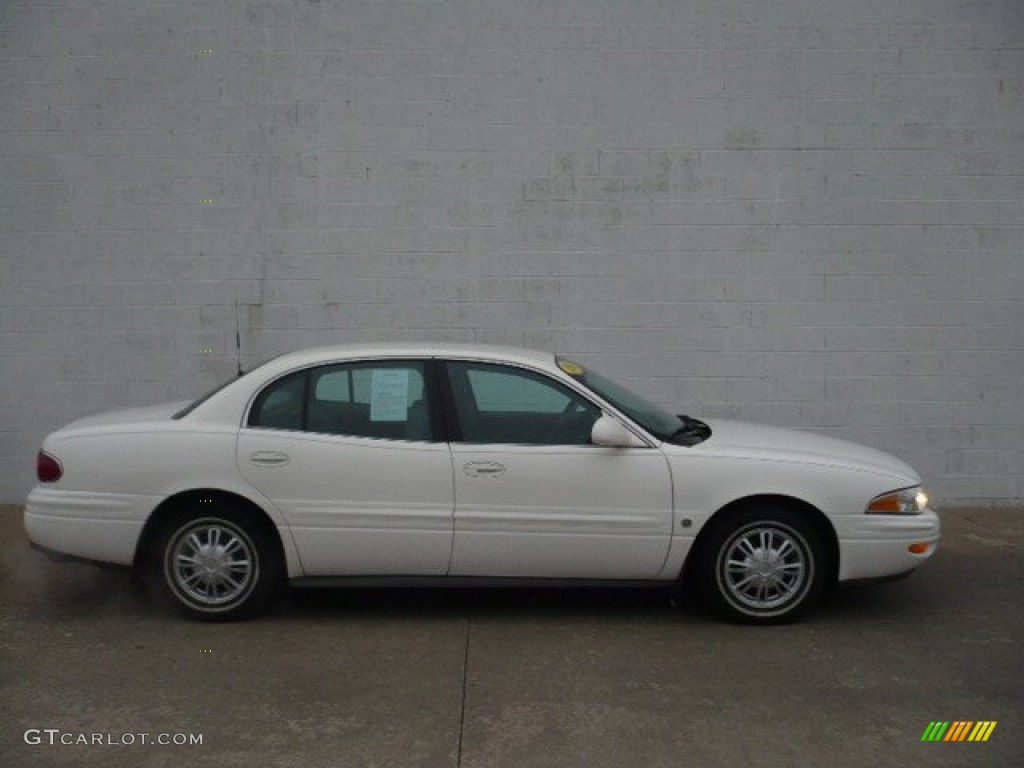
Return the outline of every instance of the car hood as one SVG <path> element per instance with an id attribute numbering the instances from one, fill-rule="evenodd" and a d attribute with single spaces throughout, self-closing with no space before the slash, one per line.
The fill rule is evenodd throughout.
<path id="1" fill-rule="evenodd" d="M 692 448 L 678 448 L 672 452 L 697 452 L 701 454 L 740 459 L 824 465 L 888 475 L 903 481 L 908 486 L 920 483 L 920 478 L 912 467 L 890 454 L 855 443 L 806 432 L 726 420 L 706 420 L 712 431 L 709 439 Z"/>
<path id="2" fill-rule="evenodd" d="M 169 403 L 135 408 L 117 410 L 93 415 L 76 420 L 63 427 L 60 431 L 75 431 L 85 429 L 91 430 L 131 424 L 138 424 L 169 420 L 173 415 L 187 405 L 187 401 L 177 401 Z"/>

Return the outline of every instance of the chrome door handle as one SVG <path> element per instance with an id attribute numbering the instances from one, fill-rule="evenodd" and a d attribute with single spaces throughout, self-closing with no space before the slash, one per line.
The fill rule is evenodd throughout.
<path id="1" fill-rule="evenodd" d="M 499 462 L 489 461 L 476 461 L 464 464 L 462 468 L 465 475 L 472 477 L 495 477 L 507 472 L 507 467 Z"/>
<path id="2" fill-rule="evenodd" d="M 290 457 L 285 453 L 274 451 L 258 451 L 251 454 L 249 458 L 251 463 L 261 466 L 282 466 L 286 464 L 290 461 Z"/>

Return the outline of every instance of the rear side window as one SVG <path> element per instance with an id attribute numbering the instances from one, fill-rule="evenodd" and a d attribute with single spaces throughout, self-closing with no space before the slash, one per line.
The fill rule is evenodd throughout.
<path id="1" fill-rule="evenodd" d="M 380 361 L 323 366 L 291 374 L 269 385 L 257 398 L 250 413 L 248 426 L 384 439 L 425 441 L 433 438 L 425 381 L 425 370 L 423 361 Z"/>
<path id="2" fill-rule="evenodd" d="M 264 389 L 255 402 L 249 418 L 249 425 L 276 429 L 293 430 L 303 430 L 304 395 L 307 372 L 303 371 L 283 378 Z"/>

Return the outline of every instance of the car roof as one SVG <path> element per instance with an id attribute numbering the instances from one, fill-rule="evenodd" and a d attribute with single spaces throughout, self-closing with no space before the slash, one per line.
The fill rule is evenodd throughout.
<path id="1" fill-rule="evenodd" d="M 298 367 L 323 361 L 387 357 L 408 357 L 417 358 L 432 357 L 488 360 L 517 363 L 552 368 L 555 356 L 549 352 L 506 346 L 470 343 L 444 342 L 388 342 L 323 346 L 290 352 L 275 358 L 269 363 L 276 368 Z"/>

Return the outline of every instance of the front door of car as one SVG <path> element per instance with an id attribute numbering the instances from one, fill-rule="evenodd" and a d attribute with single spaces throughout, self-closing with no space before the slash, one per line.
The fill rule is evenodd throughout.
<path id="1" fill-rule="evenodd" d="M 245 479 L 281 509 L 293 536 L 306 575 L 445 575 L 449 566 L 453 532 L 453 489 L 451 457 L 447 443 L 435 441 L 426 361 L 371 361 L 321 366 L 292 373 L 272 383 L 256 397 L 237 443 L 237 464 Z"/>
<path id="2" fill-rule="evenodd" d="M 451 575 L 466 576 L 600 579 L 615 578 L 649 579 L 657 576 L 665 563 L 671 535 L 672 491 L 669 464 L 658 448 L 607 448 L 590 444 L 590 430 L 602 411 L 595 404 L 545 374 L 513 366 L 453 361 L 445 364 L 454 420 L 452 449 L 456 491 L 455 530 Z"/>

